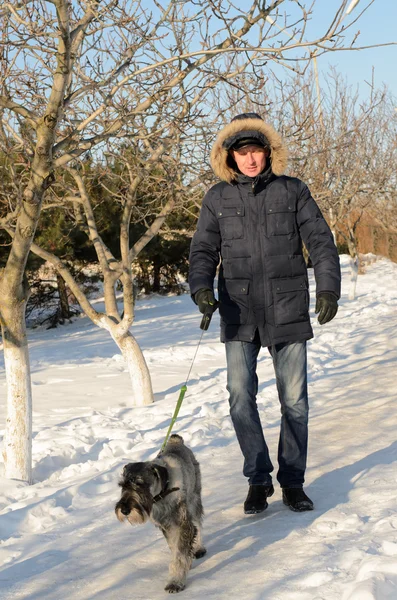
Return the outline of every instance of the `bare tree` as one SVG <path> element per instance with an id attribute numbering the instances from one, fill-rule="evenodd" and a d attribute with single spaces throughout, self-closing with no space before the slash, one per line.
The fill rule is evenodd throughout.
<path id="1" fill-rule="evenodd" d="M 375 210 L 381 198 L 388 196 L 393 184 L 397 165 L 396 140 L 396 130 L 391 118 L 390 103 L 390 95 L 386 88 L 376 89 L 372 83 L 368 98 L 363 99 L 334 71 L 328 74 L 328 88 L 322 92 L 322 119 L 314 119 L 307 155 L 303 157 L 296 147 L 296 158 L 302 157 L 296 165 L 303 172 L 327 217 L 332 230 L 338 238 L 345 241 L 351 257 L 351 285 L 349 293 L 350 300 L 354 298 L 359 266 L 357 231 L 363 215 Z"/>
<path id="2" fill-rule="evenodd" d="M 293 62 L 306 64 L 314 47 L 323 52 L 350 47 L 357 39 L 348 40 L 349 28 L 343 18 L 348 0 L 341 1 L 327 30 L 315 39 L 305 40 L 306 23 L 315 5 L 308 11 L 296 2 L 291 18 L 279 12 L 286 0 L 275 0 L 266 6 L 260 0 L 253 0 L 249 9 L 239 10 L 231 3 L 212 0 L 204 4 L 192 2 L 170 3 L 164 7 L 154 1 L 151 7 L 138 0 L 111 0 L 105 3 L 94 0 L 41 0 L 21 2 L 13 0 L 4 3 L 0 9 L 2 67 L 0 85 L 0 107 L 3 132 L 23 155 L 28 167 L 28 180 L 22 191 L 10 200 L 1 223 L 12 238 L 8 259 L 0 280 L 0 304 L 7 378 L 8 417 L 4 451 L 7 476 L 31 480 L 31 393 L 29 363 L 24 316 L 29 291 L 24 279 L 24 272 L 45 197 L 57 176 L 58 169 L 76 166 L 75 161 L 89 152 L 100 155 L 109 140 L 121 140 L 132 136 L 137 144 L 155 133 L 158 139 L 172 135 L 175 126 L 184 127 L 184 109 L 190 114 L 198 92 L 214 86 L 225 77 L 225 54 L 243 55 L 254 70 L 260 68 L 269 60 L 288 66 Z M 130 252 L 124 242 L 121 261 L 124 296 L 129 299 L 132 295 Z M 117 336 L 122 337 L 133 322 L 133 310 L 128 308 L 117 326 Z M 282 41 L 279 30 L 265 19 L 271 14 L 283 23 L 283 30 L 292 34 Z M 153 161 L 168 146 L 159 141 L 152 154 Z M 108 321 L 103 317 L 100 322 L 106 329 Z M 156 117 L 160 111 L 163 117 L 160 123 Z"/>
<path id="3" fill-rule="evenodd" d="M 95 324 L 107 330 L 119 348 L 125 360 L 131 379 L 133 404 L 138 406 L 152 402 L 152 391 L 150 375 L 143 354 L 129 328 L 134 318 L 134 304 L 131 265 L 139 254 L 160 230 L 166 218 L 176 205 L 181 205 L 189 192 L 181 182 L 181 172 L 174 158 L 158 163 L 156 151 L 149 159 L 143 152 L 135 153 L 130 148 L 116 154 L 108 152 L 106 156 L 114 161 L 112 165 L 108 162 L 94 170 L 98 183 L 106 191 L 108 198 L 119 206 L 119 259 L 115 256 L 103 240 L 95 213 L 93 200 L 89 191 L 91 174 L 85 175 L 84 169 L 68 168 L 63 187 L 69 192 L 63 199 L 65 209 L 71 203 L 75 205 L 75 214 L 79 221 L 79 227 L 85 231 L 96 253 L 103 280 L 105 305 L 105 313 L 99 313 L 92 305 L 65 262 L 53 253 L 32 242 L 31 251 L 50 263 L 62 277 L 86 314 Z M 144 233 L 131 244 L 130 237 L 131 220 L 136 227 L 140 223 Z M 118 304 L 116 294 L 116 283 L 120 279 L 123 289 L 122 309 Z M 139 196 L 137 182 L 145 179 L 145 189 Z M 103 175 L 98 177 L 99 169 Z M 125 327 L 119 326 L 124 321 Z M 168 170 L 163 167 L 168 164 Z"/>

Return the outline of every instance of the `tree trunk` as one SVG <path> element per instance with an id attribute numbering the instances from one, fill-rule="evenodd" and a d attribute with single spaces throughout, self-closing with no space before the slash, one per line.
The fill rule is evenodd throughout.
<path id="1" fill-rule="evenodd" d="M 150 374 L 143 354 L 138 344 L 133 335 L 129 332 L 120 338 L 114 330 L 115 328 L 111 327 L 111 332 L 112 336 L 120 350 L 126 363 L 130 375 L 132 390 L 132 402 L 134 406 L 143 406 L 153 403 L 153 394 Z"/>
<path id="2" fill-rule="evenodd" d="M 27 299 L 13 298 L 11 294 L 4 294 L 5 290 L 1 288 L 1 299 L 0 303 L 2 331 L 4 344 L 4 354 L 7 388 L 7 415 L 3 455 L 5 466 L 5 476 L 10 479 L 17 479 L 32 483 L 32 476 L 31 460 L 32 456 L 32 394 L 30 376 L 30 366 L 25 321 L 25 311 Z"/>
<path id="3" fill-rule="evenodd" d="M 116 322 L 120 322 L 120 316 L 117 303 L 116 292 L 115 288 L 116 282 L 114 275 L 104 274 L 104 289 L 105 307 L 105 311 L 107 316 L 113 318 Z"/>
<path id="4" fill-rule="evenodd" d="M 336 246 L 337 244 L 337 240 L 335 224 L 334 215 L 332 207 L 330 207 L 329 210 L 329 224 L 333 237 L 333 239 Z"/>
<path id="5" fill-rule="evenodd" d="M 350 278 L 351 284 L 349 292 L 349 300 L 354 300 L 356 296 L 356 289 L 359 267 L 359 258 L 357 249 L 356 245 L 353 240 L 348 240 L 348 244 L 349 252 L 351 258 L 350 273 Z"/>
<path id="6" fill-rule="evenodd" d="M 160 266 L 159 262 L 156 256 L 153 260 L 153 282 L 152 291 L 155 293 L 159 293 L 161 288 L 160 281 Z"/>
<path id="7" fill-rule="evenodd" d="M 22 479 L 31 483 L 32 401 L 29 360 L 25 320 L 25 310 L 29 291 L 24 276 L 25 268 L 39 219 L 44 193 L 53 180 L 53 147 L 56 140 L 58 122 L 63 116 L 63 104 L 65 93 L 70 82 L 71 66 L 71 43 L 69 23 L 69 14 L 73 11 L 68 0 L 58 0 L 54 3 L 59 27 L 57 50 L 53 57 L 56 61 L 50 93 L 45 95 L 48 99 L 44 110 L 40 109 L 40 118 L 27 109 L 24 124 L 29 130 L 33 127 L 36 132 L 36 145 L 30 169 L 30 178 L 24 190 L 21 205 L 19 210 L 10 251 L 0 282 L 0 306 L 4 339 L 4 351 L 7 381 L 7 419 L 4 450 L 5 472 L 7 477 Z"/>
<path id="8" fill-rule="evenodd" d="M 142 286 L 145 291 L 146 294 L 149 294 L 151 291 L 150 275 L 148 269 L 142 265 L 140 265 L 141 269 L 141 274 Z"/>
<path id="9" fill-rule="evenodd" d="M 61 320 L 65 320 L 69 319 L 71 315 L 70 310 L 67 291 L 66 285 L 64 280 L 58 272 L 56 276 L 57 278 L 57 284 L 59 297 L 60 317 Z"/>

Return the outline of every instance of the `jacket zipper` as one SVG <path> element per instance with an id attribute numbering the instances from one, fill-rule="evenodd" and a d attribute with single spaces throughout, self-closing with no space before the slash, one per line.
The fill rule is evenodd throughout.
<path id="1" fill-rule="evenodd" d="M 268 326 L 268 310 L 267 295 L 266 275 L 264 255 L 264 243 L 262 231 L 260 225 L 260 231 L 259 231 L 261 255 L 261 262 L 263 277 L 264 301 L 264 330 L 265 336 L 271 343 L 271 337 L 270 332 Z M 264 226 L 267 232 L 266 209 L 266 199 L 268 191 L 268 181 L 264 189 L 263 206 L 264 217 L 265 219 Z"/>
<path id="2" fill-rule="evenodd" d="M 244 196 L 239 186 L 238 188 L 238 192 L 243 203 L 247 208 L 247 227 L 249 235 L 251 242 L 250 244 L 251 248 L 251 261 L 252 283 L 252 287 L 254 282 L 253 278 L 254 274 L 252 263 L 253 256 L 252 245 L 253 234 L 252 236 L 251 217 L 251 208 L 250 204 L 249 193 L 248 192 L 248 197 L 244 201 Z M 253 315 L 252 299 L 249 304 L 248 315 L 247 319 L 249 322 L 251 315 Z M 254 334 L 250 338 L 252 342 L 256 334 L 254 330 Z M 250 187 L 254 188 L 254 183 L 252 182 Z"/>
<path id="3" fill-rule="evenodd" d="M 252 229 L 251 216 L 251 208 L 249 198 L 248 199 L 249 217 L 248 221 L 250 229 L 251 249 L 251 261 L 253 260 L 254 252 L 254 238 Z M 261 273 L 264 274 L 264 263 L 262 254 L 263 252 L 263 248 L 261 231 L 259 225 L 259 233 L 261 252 L 260 262 L 261 264 Z M 266 291 L 265 278 L 263 278 L 264 300 L 265 304 L 264 309 L 264 316 L 266 311 Z M 256 196 L 255 192 L 256 182 L 254 179 L 251 183 L 251 189 L 255 201 Z M 254 270 L 251 266 L 252 270 L 252 282 L 254 285 Z M 266 326 L 266 319 L 264 325 L 266 336 L 266 332 L 267 324 Z M 255 331 L 252 338 L 254 340 Z"/>
<path id="4" fill-rule="evenodd" d="M 261 256 L 260 258 L 263 276 L 264 302 L 264 312 L 265 320 L 264 325 L 265 335 L 270 342 L 271 338 L 266 318 L 267 306 L 267 289 L 265 279 L 265 266 L 263 252 L 264 252 L 262 234 L 261 230 L 259 230 L 259 234 L 261 251 Z M 254 272 L 252 265 L 252 259 L 254 255 L 252 228 L 251 225 L 251 212 L 250 201 L 247 197 L 248 221 L 248 226 L 250 235 L 251 243 L 251 262 L 252 276 L 254 279 Z M 255 190 L 256 183 L 255 180 L 251 182 L 251 187 L 254 198 L 256 197 Z M 264 197 L 263 201 L 264 203 L 267 195 L 267 185 L 266 185 Z M 241 191 L 238 187 L 240 198 L 244 201 L 243 196 Z M 265 218 L 266 220 L 266 210 L 264 205 L 264 210 Z M 252 311 L 252 307 L 249 311 L 249 315 Z M 255 331 L 253 336 L 251 341 L 254 339 Z M 255 283 L 253 278 L 251 283 Z"/>

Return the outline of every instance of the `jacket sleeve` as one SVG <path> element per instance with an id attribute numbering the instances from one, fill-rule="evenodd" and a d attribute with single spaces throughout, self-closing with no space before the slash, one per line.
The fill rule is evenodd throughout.
<path id="1" fill-rule="evenodd" d="M 301 190 L 298 198 L 297 209 L 297 220 L 301 237 L 307 248 L 313 265 L 316 283 L 316 294 L 323 292 L 331 292 L 335 294 L 339 300 L 341 291 L 341 276 L 339 256 L 334 241 L 332 233 L 317 204 L 312 197 L 310 192 L 307 186 L 301 182 Z"/>
<path id="2" fill-rule="evenodd" d="M 189 265 L 189 282 L 190 290 L 192 297 L 200 289 L 204 288 L 213 290 L 213 284 L 220 257 L 220 233 L 218 220 L 211 202 L 211 191 L 209 191 L 204 198 L 201 209 L 196 231 L 193 237 L 190 250 Z"/>

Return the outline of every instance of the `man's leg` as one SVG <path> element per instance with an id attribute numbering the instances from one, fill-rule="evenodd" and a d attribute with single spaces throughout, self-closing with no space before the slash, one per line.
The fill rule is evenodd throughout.
<path id="1" fill-rule="evenodd" d="M 304 481 L 304 475 L 306 467 L 308 435 L 308 413 L 307 374 L 307 363 L 306 342 L 288 343 L 278 344 L 269 348 L 273 361 L 276 377 L 278 393 L 281 406 L 281 423 L 278 454 L 279 469 L 277 478 L 282 488 L 302 488 Z"/>
<path id="2" fill-rule="evenodd" d="M 239 444 L 244 457 L 244 466 L 243 473 L 249 480 L 249 485 L 263 484 L 270 486 L 272 482 L 270 474 L 273 470 L 263 432 L 257 407 L 256 398 L 258 387 L 258 380 L 256 372 L 257 364 L 257 358 L 260 348 L 259 339 L 252 342 L 244 342 L 236 341 L 226 342 L 227 372 L 227 388 L 229 395 L 230 413 Z"/>

